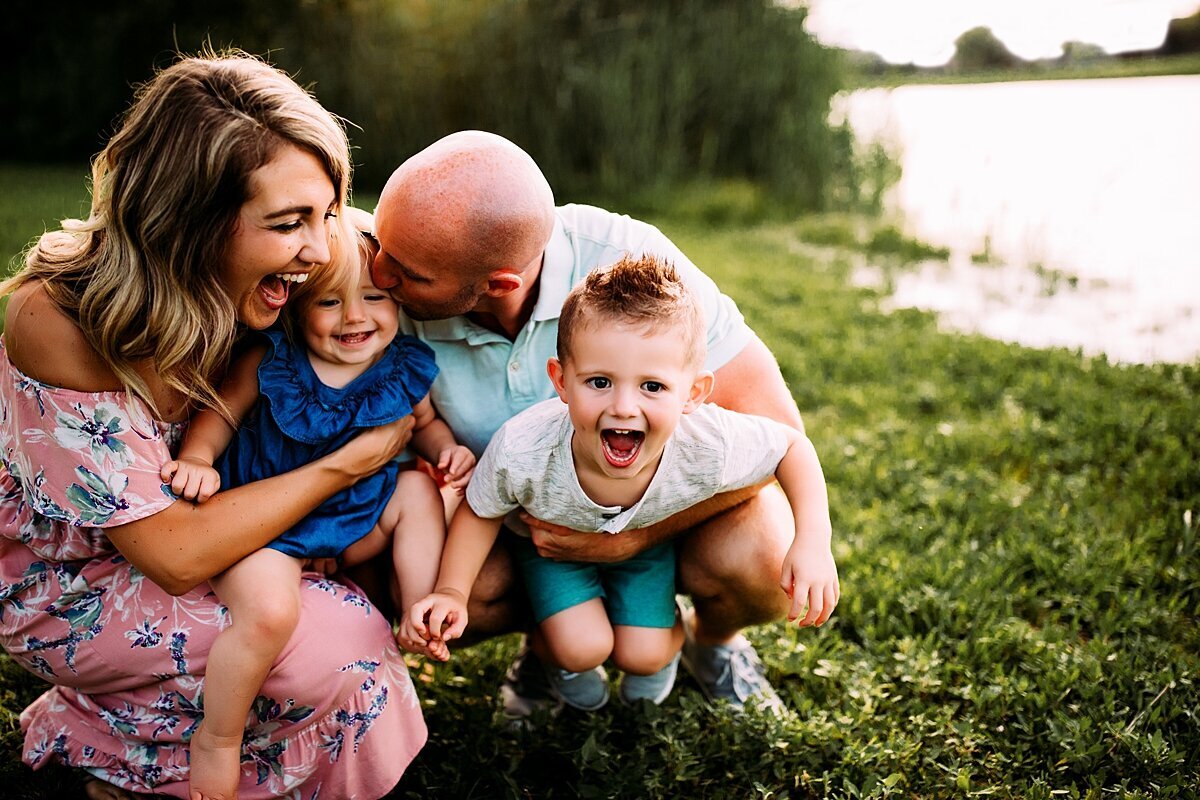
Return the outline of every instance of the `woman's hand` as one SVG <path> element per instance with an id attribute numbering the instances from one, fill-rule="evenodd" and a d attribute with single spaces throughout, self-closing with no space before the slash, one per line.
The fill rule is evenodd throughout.
<path id="1" fill-rule="evenodd" d="M 370 476 L 381 469 L 396 456 L 402 452 L 412 438 L 414 419 L 411 414 L 391 423 L 365 430 L 332 455 L 338 467 L 356 480 Z"/>

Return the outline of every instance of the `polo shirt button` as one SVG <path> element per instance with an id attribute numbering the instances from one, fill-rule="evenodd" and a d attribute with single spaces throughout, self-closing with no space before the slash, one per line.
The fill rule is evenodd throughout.
<path id="1" fill-rule="evenodd" d="M 512 362 L 510 365 L 510 370 L 514 372 L 519 371 L 520 367 L 519 362 Z"/>

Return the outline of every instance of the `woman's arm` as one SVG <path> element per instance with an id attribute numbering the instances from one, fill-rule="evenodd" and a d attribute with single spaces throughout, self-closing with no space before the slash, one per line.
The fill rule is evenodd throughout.
<path id="1" fill-rule="evenodd" d="M 112 544 L 140 571 L 171 594 L 183 594 L 279 536 L 332 495 L 380 469 L 406 446 L 414 423 L 411 417 L 365 432 L 334 453 L 291 472 L 222 493 L 201 506 L 178 500 L 157 514 L 105 530 Z M 6 315 L 5 342 L 9 358 L 26 376 L 55 386 L 83 392 L 120 391 L 122 383 L 89 344 L 76 324 L 51 302 L 41 284 L 26 284 L 13 293 Z M 165 419 L 181 418 L 185 407 L 182 399 L 155 382 L 154 370 L 147 368 L 143 371 Z"/>
<path id="2" fill-rule="evenodd" d="M 179 500 L 152 516 L 105 530 L 110 541 L 137 568 L 166 591 L 175 595 L 184 594 L 290 529 L 327 498 L 379 470 L 407 445 L 413 422 L 411 416 L 364 432 L 336 452 L 292 471 L 219 493 L 201 506 Z"/>

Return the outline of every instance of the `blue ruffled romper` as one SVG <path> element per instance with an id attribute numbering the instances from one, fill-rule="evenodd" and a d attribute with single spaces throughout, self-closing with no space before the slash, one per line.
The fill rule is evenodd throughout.
<path id="1" fill-rule="evenodd" d="M 426 396 L 438 371 L 432 350 L 414 337 L 398 336 L 374 365 L 342 389 L 331 388 L 319 380 L 303 347 L 295 347 L 282 331 L 265 331 L 270 344 L 258 368 L 260 398 L 215 466 L 221 477 L 223 490 L 290 471 L 338 449 L 363 429 L 389 423 L 411 413 L 415 405 Z M 267 546 L 298 558 L 334 557 L 372 530 L 393 493 L 399 468 L 393 460 L 380 471 L 329 498 L 302 521 Z"/>

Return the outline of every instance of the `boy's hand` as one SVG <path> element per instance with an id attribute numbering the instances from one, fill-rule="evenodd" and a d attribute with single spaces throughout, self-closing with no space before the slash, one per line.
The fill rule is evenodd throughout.
<path id="1" fill-rule="evenodd" d="M 796 622 L 807 604 L 807 612 L 798 621 L 799 626 L 821 625 L 828 620 L 837 604 L 840 596 L 840 588 L 836 566 L 828 545 L 807 543 L 798 538 L 786 554 L 783 565 L 780 585 L 792 601 L 788 613 L 788 620 Z"/>
<path id="2" fill-rule="evenodd" d="M 466 447 L 461 444 L 445 449 L 439 454 L 437 469 L 445 474 L 448 483 L 460 496 L 464 493 L 474 469 L 476 459 L 473 453 Z"/>
<path id="3" fill-rule="evenodd" d="M 461 636 L 467 624 L 467 599 L 462 593 L 452 589 L 436 590 L 412 605 L 401 624 L 400 639 L 402 645 L 417 652 L 424 652 L 437 660 L 446 661 L 450 657 L 447 642 Z"/>
<path id="4" fill-rule="evenodd" d="M 397 642 L 406 651 L 423 655 L 438 661 L 447 661 L 449 657 L 449 650 L 443 641 L 428 641 L 415 629 L 406 615 L 400 624 L 397 636 Z"/>
<path id="5" fill-rule="evenodd" d="M 200 503 L 204 502 L 220 489 L 220 477 L 218 472 L 208 463 L 194 457 L 184 456 L 168 462 L 159 470 L 162 481 L 169 484 L 172 491 L 177 496 Z"/>

